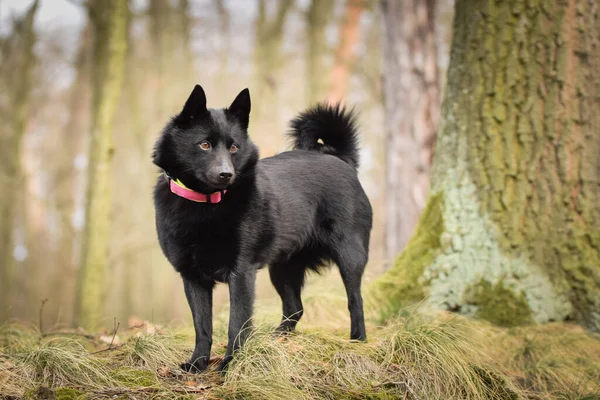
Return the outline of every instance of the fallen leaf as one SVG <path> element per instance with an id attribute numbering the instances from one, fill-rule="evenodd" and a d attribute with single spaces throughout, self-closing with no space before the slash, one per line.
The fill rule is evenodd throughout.
<path id="1" fill-rule="evenodd" d="M 135 316 L 130 316 L 128 319 L 128 326 L 131 328 L 138 328 L 143 326 L 144 324 L 144 320 Z"/>
<path id="2" fill-rule="evenodd" d="M 146 322 L 144 328 L 145 332 L 148 334 L 154 334 L 156 333 L 156 329 L 155 325 L 148 322 Z"/>
<path id="3" fill-rule="evenodd" d="M 102 342 L 106 344 L 120 345 L 121 343 L 120 339 L 118 335 L 114 336 L 114 341 L 113 339 L 113 335 L 101 335 L 99 339 Z"/>
<path id="4" fill-rule="evenodd" d="M 305 347 L 297 343 L 291 342 L 290 342 L 288 346 L 288 349 L 295 353 L 298 353 L 303 351 L 304 348 Z"/>
<path id="5" fill-rule="evenodd" d="M 164 377 L 168 377 L 172 375 L 170 368 L 166 367 L 159 367 L 157 371 L 157 374 L 160 376 Z"/>

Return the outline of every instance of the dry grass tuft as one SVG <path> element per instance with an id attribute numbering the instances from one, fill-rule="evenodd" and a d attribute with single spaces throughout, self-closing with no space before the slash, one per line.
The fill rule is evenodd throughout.
<path id="1" fill-rule="evenodd" d="M 311 324 L 303 323 L 299 332 L 285 337 L 275 336 L 270 322 L 257 328 L 242 351 L 238 353 L 224 379 L 213 370 L 199 375 L 184 374 L 177 366 L 190 354 L 193 346 L 192 329 L 130 330 L 119 334 L 119 344 L 109 348 L 98 336 L 77 332 L 56 332 L 43 336 L 33 327 L 21 324 L 11 324 L 0 327 L 0 398 L 33 398 L 43 394 L 66 400 L 87 398 L 168 399 L 178 398 L 231 399 L 453 399 L 600 399 L 600 338 L 566 323 L 508 329 L 494 327 L 487 323 L 443 313 L 410 315 L 396 320 L 383 327 L 369 326 L 369 343 L 356 343 L 346 339 L 346 329 L 313 328 L 319 322 L 313 319 Z M 216 326 L 217 337 L 213 350 L 217 357 L 224 352 L 224 327 Z M 346 316 L 337 326 L 345 326 Z M 336 313 L 326 313 L 330 319 Z"/>
<path id="2" fill-rule="evenodd" d="M 316 331 L 293 335 L 287 338 L 274 340 L 271 332 L 267 330 L 257 331 L 231 368 L 223 385 L 217 389 L 218 395 L 224 398 L 246 398 L 279 399 L 282 393 L 286 393 L 286 397 L 299 399 L 330 398 L 358 399 L 371 398 L 409 398 L 422 399 L 445 398 L 482 399 L 499 398 L 518 399 L 523 397 L 517 387 L 510 381 L 504 378 L 499 366 L 495 366 L 482 352 L 474 347 L 466 333 L 470 328 L 458 323 L 447 321 L 441 322 L 420 316 L 416 316 L 395 323 L 379 331 L 369 343 L 354 343 L 334 335 Z"/>

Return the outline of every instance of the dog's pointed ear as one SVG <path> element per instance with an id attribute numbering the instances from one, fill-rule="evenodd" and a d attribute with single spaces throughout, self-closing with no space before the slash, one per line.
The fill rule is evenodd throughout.
<path id="1" fill-rule="evenodd" d="M 196 85 L 187 100 L 179 116 L 182 121 L 187 121 L 195 119 L 198 119 L 207 113 L 206 101 L 206 97 L 205 93 L 203 89 L 200 85 Z"/>
<path id="2" fill-rule="evenodd" d="M 249 90 L 246 88 L 239 93 L 230 106 L 227 110 L 228 113 L 236 118 L 241 125 L 243 129 L 247 129 L 249 122 L 249 116 L 251 108 L 251 103 Z"/>

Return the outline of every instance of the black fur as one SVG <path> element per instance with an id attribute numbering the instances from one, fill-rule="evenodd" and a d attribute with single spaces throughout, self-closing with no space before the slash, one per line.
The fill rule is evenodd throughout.
<path id="1" fill-rule="evenodd" d="M 302 150 L 315 151 L 336 156 L 357 169 L 359 164 L 357 123 L 355 119 L 354 110 L 346 110 L 340 104 L 334 105 L 320 104 L 307 110 L 291 121 L 291 130 L 288 135 L 293 139 L 295 149 Z M 317 142 L 320 138 L 322 143 Z"/>
<path id="2" fill-rule="evenodd" d="M 360 283 L 367 260 L 372 217 L 371 207 L 357 177 L 358 156 L 357 135 L 353 114 L 338 106 L 318 106 L 303 113 L 291 123 L 296 149 L 258 161 L 258 151 L 247 135 L 251 99 L 247 89 L 241 92 L 228 109 L 207 109 L 204 91 L 197 85 L 180 113 L 167 124 L 156 144 L 153 161 L 171 177 L 180 179 L 187 187 L 205 194 L 227 189 L 220 204 L 196 203 L 173 194 L 169 188 L 169 178 L 160 175 L 154 193 L 158 238 L 164 254 L 183 278 L 186 295 L 192 312 L 196 334 L 195 349 L 189 362 L 181 365 L 185 370 L 198 372 L 207 368 L 212 340 L 212 291 L 216 282 L 228 282 L 230 295 L 229 343 L 220 369 L 225 368 L 233 353 L 245 340 L 251 322 L 256 270 L 268 264 L 271 280 L 283 302 L 283 318 L 278 330 L 292 331 L 302 315 L 301 291 L 307 269 L 314 270 L 331 262 L 337 264 L 346 288 L 351 319 L 351 339 L 366 340 Z M 205 151 L 198 145 L 206 140 L 212 145 Z M 237 144 L 238 152 L 231 154 L 232 144 Z M 232 172 L 223 179 L 222 170 Z"/>

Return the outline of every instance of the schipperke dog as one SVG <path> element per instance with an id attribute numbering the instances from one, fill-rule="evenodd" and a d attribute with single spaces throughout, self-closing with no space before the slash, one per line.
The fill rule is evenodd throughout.
<path id="1" fill-rule="evenodd" d="M 351 320 L 351 339 L 366 340 L 361 291 L 361 280 L 368 257 L 369 238 L 372 225 L 372 209 L 357 176 L 358 158 L 357 127 L 354 114 L 338 105 L 319 105 L 302 113 L 292 121 L 290 135 L 294 141 L 294 150 L 260 160 L 257 148 L 247 134 L 251 104 L 248 88 L 241 91 L 228 109 L 207 109 L 204 89 L 196 85 L 180 113 L 167 124 L 155 146 L 153 161 L 162 171 L 155 186 L 154 197 L 158 238 L 164 254 L 183 279 L 186 296 L 192 311 L 196 337 L 194 350 L 190 360 L 180 366 L 186 371 L 199 372 L 207 369 L 212 343 L 212 292 L 216 281 L 229 284 L 230 308 L 227 351 L 218 369 L 223 370 L 247 337 L 253 311 L 256 270 L 268 264 L 271 280 L 283 302 L 283 318 L 278 330 L 285 332 L 293 330 L 303 314 L 301 291 L 307 270 L 315 271 L 331 262 L 337 264 L 346 289 Z"/>

